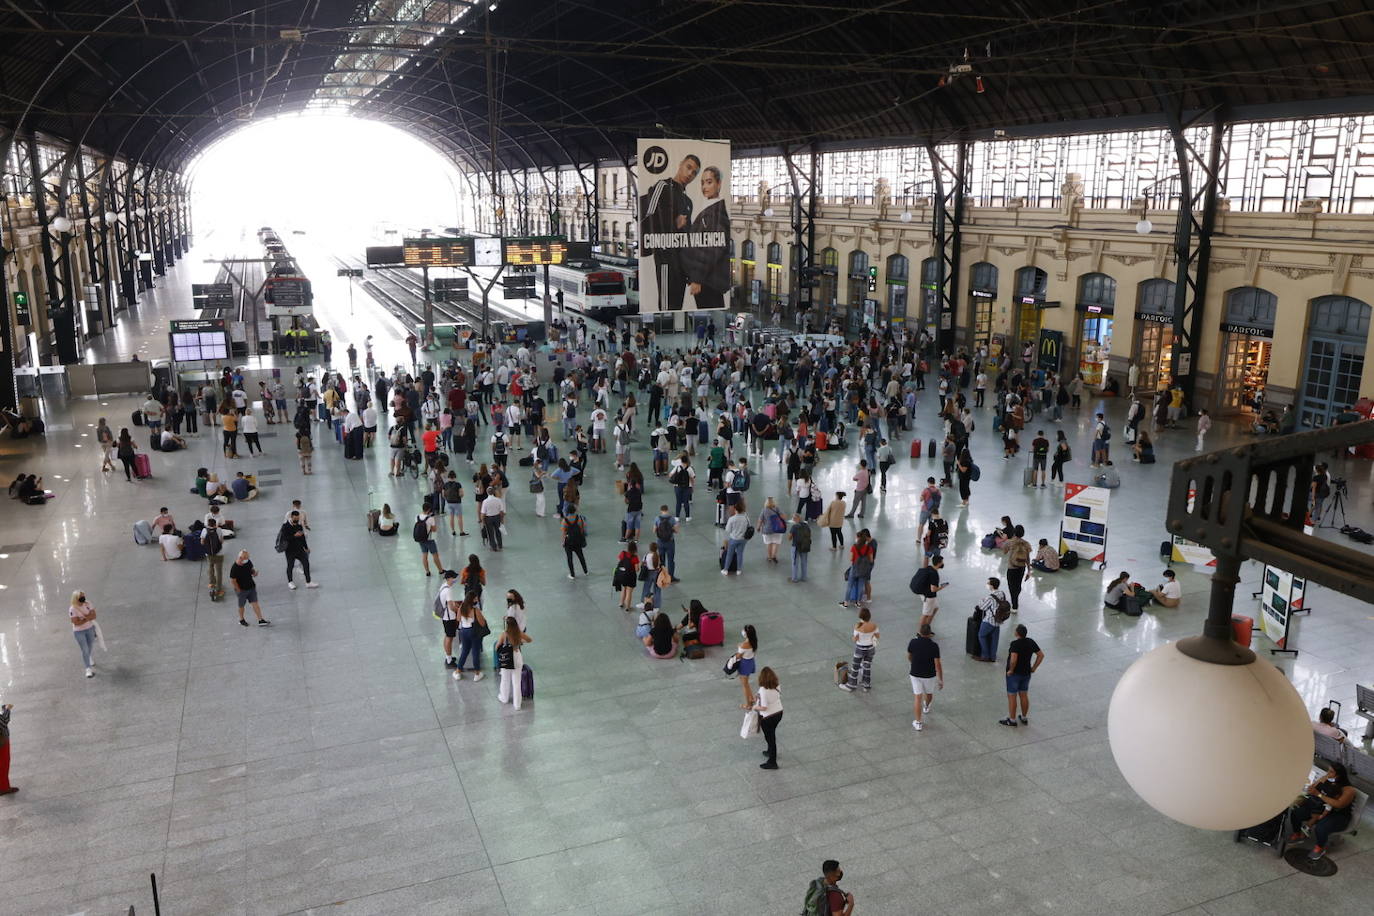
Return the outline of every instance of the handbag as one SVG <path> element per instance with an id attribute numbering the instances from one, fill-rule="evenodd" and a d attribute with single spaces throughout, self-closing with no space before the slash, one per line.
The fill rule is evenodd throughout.
<path id="1" fill-rule="evenodd" d="M 658 588 L 667 588 L 672 582 L 672 577 L 667 568 L 664 566 L 659 568 L 655 583 Z"/>
<path id="2" fill-rule="evenodd" d="M 759 713 L 755 710 L 751 710 L 746 711 L 740 730 L 740 738 L 746 739 L 759 732 Z"/>
<path id="3" fill-rule="evenodd" d="M 539 494 L 544 492 L 544 485 L 541 479 L 532 478 L 529 483 L 529 492 L 533 494 Z"/>
<path id="4" fill-rule="evenodd" d="M 740 659 L 738 655 L 732 655 L 724 664 L 722 669 L 724 674 L 731 676 L 736 675 L 739 669 Z"/>

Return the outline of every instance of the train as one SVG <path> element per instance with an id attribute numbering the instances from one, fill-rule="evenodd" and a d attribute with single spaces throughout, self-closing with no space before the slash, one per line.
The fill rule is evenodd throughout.
<path id="1" fill-rule="evenodd" d="M 258 238 L 263 247 L 266 273 L 263 290 L 263 300 L 266 305 L 268 316 L 303 317 L 313 310 L 313 293 L 310 281 L 283 243 L 278 233 L 270 227 L 263 226 L 258 233 Z"/>
<path id="2" fill-rule="evenodd" d="M 548 268 L 549 281 L 547 293 L 556 298 L 561 291 L 564 306 L 600 322 L 612 324 L 621 316 L 635 315 L 639 312 L 638 297 L 637 270 L 616 265 L 606 266 L 594 261 L 555 265 Z"/>

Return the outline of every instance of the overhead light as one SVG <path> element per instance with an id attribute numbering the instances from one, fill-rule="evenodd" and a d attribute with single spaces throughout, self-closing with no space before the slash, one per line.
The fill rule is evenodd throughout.
<path id="1" fill-rule="evenodd" d="M 913 218 L 913 214 L 907 209 L 906 211 L 902 212 L 899 218 L 903 222 L 911 222 Z"/>
<path id="2" fill-rule="evenodd" d="M 72 226 L 71 220 L 64 216 L 58 215 L 51 220 L 50 227 L 55 231 L 59 233 L 65 233 L 71 230 Z"/>
<path id="3" fill-rule="evenodd" d="M 1143 218 L 1135 224 L 1135 230 L 1138 234 L 1147 235 L 1151 233 L 1153 228 L 1152 222 L 1148 219 Z"/>
<path id="4" fill-rule="evenodd" d="M 774 214 L 774 209 L 768 206 L 763 212 L 763 217 L 771 218 Z"/>
<path id="5" fill-rule="evenodd" d="M 104 214 L 104 219 L 107 224 L 112 223 L 116 221 L 118 215 L 113 211 L 106 211 Z"/>

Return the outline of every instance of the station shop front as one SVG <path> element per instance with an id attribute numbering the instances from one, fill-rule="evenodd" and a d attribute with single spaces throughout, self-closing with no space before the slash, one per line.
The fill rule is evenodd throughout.
<path id="1" fill-rule="evenodd" d="M 1148 394 L 1168 387 L 1171 381 L 1174 334 L 1173 330 L 1176 286 L 1172 281 L 1157 278 L 1144 281 L 1138 286 L 1137 303 L 1135 313 L 1135 330 L 1132 349 L 1132 360 L 1138 371 L 1136 390 Z"/>
<path id="2" fill-rule="evenodd" d="M 1080 279 L 1078 299 L 1075 307 L 1074 352 L 1076 359 L 1074 367 L 1089 388 L 1100 388 L 1104 381 L 1106 368 L 1112 351 L 1116 281 L 1106 274 L 1095 273 L 1085 275 Z"/>
<path id="3" fill-rule="evenodd" d="M 1038 344 L 1048 285 L 1048 275 L 1044 270 L 1029 266 L 1016 270 L 1013 301 L 1015 307 L 1014 336 L 1010 343 L 1013 359 L 1018 358 L 1029 344 L 1033 351 Z"/>
<path id="4" fill-rule="evenodd" d="M 971 340 L 965 339 L 964 344 L 975 350 L 980 347 L 990 348 L 992 337 L 993 309 L 997 294 L 998 274 L 996 266 L 987 262 L 977 262 L 970 267 L 969 312 L 972 316 L 971 327 Z"/>
<path id="5" fill-rule="evenodd" d="M 1220 381 L 1215 409 L 1219 415 L 1224 416 L 1246 412 L 1261 413 L 1266 396 L 1278 305 L 1277 295 L 1256 287 L 1241 287 L 1227 291 L 1225 316 L 1220 325 L 1221 351 L 1218 365 Z"/>

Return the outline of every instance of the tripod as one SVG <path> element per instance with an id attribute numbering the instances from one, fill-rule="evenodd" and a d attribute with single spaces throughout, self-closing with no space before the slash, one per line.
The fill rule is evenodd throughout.
<path id="1" fill-rule="evenodd" d="M 1347 523 L 1344 502 L 1346 487 L 1335 487 L 1331 500 L 1324 508 L 1320 519 L 1315 527 L 1320 528 L 1333 528 L 1344 527 Z M 1336 522 L 1339 517 L 1339 524 Z"/>

